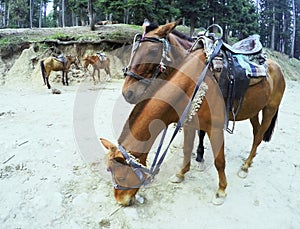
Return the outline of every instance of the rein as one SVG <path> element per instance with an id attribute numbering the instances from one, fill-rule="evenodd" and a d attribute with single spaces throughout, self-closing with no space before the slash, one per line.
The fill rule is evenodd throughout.
<path id="1" fill-rule="evenodd" d="M 122 154 L 125 158 L 127 165 L 129 165 L 139 179 L 139 184 L 132 187 L 125 187 L 117 184 L 116 180 L 113 175 L 114 182 L 114 186 L 116 189 L 127 190 L 138 188 L 146 185 L 150 183 L 158 173 L 169 148 L 175 137 L 179 131 L 183 124 L 187 116 L 192 103 L 199 88 L 204 79 L 210 64 L 216 56 L 220 50 L 223 43 L 223 39 L 216 39 L 214 45 L 214 49 L 212 53 L 206 63 L 206 65 L 199 78 L 196 84 L 193 92 L 186 107 L 185 108 L 178 122 L 171 138 L 166 148 L 163 153 L 159 158 L 159 156 L 167 131 L 167 127 L 164 129 L 163 134 L 152 164 L 150 170 L 138 162 L 138 160 L 134 156 L 129 153 L 120 145 L 118 147 Z M 200 41 L 198 38 L 196 42 Z"/>
<path id="2" fill-rule="evenodd" d="M 125 77 L 128 76 L 134 78 L 142 83 L 146 84 L 148 86 L 150 85 L 152 81 L 158 77 L 160 73 L 164 72 L 166 69 L 166 65 L 164 64 L 164 60 L 167 60 L 168 62 L 172 62 L 168 55 L 170 50 L 170 45 L 169 41 L 165 38 L 147 37 L 142 37 L 140 41 L 136 41 L 140 35 L 141 34 L 136 34 L 134 38 L 133 48 L 131 54 L 130 60 L 128 66 L 123 69 L 123 73 Z M 134 53 L 138 48 L 140 43 L 142 43 L 143 42 L 149 42 L 162 43 L 163 47 L 162 56 L 159 64 L 155 70 L 151 78 L 146 78 L 135 73 L 129 70 L 134 54 Z M 138 44 L 137 47 L 136 46 L 135 48 L 136 44 Z"/>

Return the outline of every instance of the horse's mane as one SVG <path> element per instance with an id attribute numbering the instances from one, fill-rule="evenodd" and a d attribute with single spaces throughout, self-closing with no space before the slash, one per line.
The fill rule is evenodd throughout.
<path id="1" fill-rule="evenodd" d="M 150 23 L 150 24 L 146 26 L 145 31 L 145 33 L 147 33 L 159 27 L 160 26 L 156 23 L 152 23 L 154 22 Z"/>
<path id="2" fill-rule="evenodd" d="M 175 29 L 171 31 L 171 33 L 177 36 L 182 39 L 187 40 L 191 42 L 194 42 L 193 38 Z"/>

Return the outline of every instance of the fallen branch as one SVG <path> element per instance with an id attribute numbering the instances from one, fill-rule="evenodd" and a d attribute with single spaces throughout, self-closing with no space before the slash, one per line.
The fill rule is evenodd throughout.
<path id="1" fill-rule="evenodd" d="M 12 156 L 2 163 L 3 164 L 5 164 L 12 159 L 15 155 L 12 155 Z"/>

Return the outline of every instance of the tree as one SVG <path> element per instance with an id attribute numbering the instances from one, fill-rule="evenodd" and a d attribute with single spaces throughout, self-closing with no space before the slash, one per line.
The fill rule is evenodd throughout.
<path id="1" fill-rule="evenodd" d="M 95 30 L 95 26 L 93 17 L 93 13 L 92 0 L 89 0 L 88 3 L 89 20 L 90 24 L 90 28 L 93 32 Z"/>
<path id="2" fill-rule="evenodd" d="M 294 50 L 295 44 L 296 28 L 296 17 L 295 2 L 296 1 L 292 0 L 292 13 L 293 17 L 292 22 L 292 31 L 291 42 L 291 46 L 290 57 L 293 57 L 294 56 L 295 48 Z"/>

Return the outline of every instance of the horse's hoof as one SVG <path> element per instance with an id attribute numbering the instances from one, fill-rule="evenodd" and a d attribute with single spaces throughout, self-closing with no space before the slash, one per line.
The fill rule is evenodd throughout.
<path id="1" fill-rule="evenodd" d="M 212 203 L 215 205 L 222 205 L 225 201 L 226 197 L 226 193 L 224 192 L 222 192 L 218 191 L 214 196 L 212 200 Z"/>
<path id="2" fill-rule="evenodd" d="M 240 170 L 238 172 L 238 176 L 243 179 L 245 179 L 246 178 L 248 174 L 248 170 L 243 168 L 244 167 L 240 168 Z"/>
<path id="3" fill-rule="evenodd" d="M 175 174 L 177 175 L 173 175 L 170 179 L 171 182 L 174 183 L 180 183 L 184 180 L 184 176 L 179 174 Z"/>
<path id="4" fill-rule="evenodd" d="M 204 160 L 203 158 L 201 162 L 197 162 L 197 170 L 201 172 L 205 171 L 206 167 L 206 165 Z"/>
<path id="5" fill-rule="evenodd" d="M 136 194 L 136 201 L 141 204 L 143 204 L 145 200 L 144 197 L 143 197 L 138 194 Z"/>

